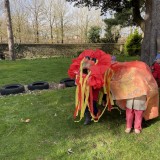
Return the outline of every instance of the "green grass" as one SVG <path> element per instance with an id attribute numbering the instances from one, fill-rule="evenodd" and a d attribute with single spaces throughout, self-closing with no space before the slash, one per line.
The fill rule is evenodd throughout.
<path id="1" fill-rule="evenodd" d="M 68 77 L 67 72 L 68 69 L 70 64 L 71 64 L 71 58 L 51 58 L 49 59 L 43 59 L 27 60 L 7 61 L 0 61 L 0 73 L 1 77 L 0 82 L 0 86 L 7 84 L 19 83 L 25 85 L 23 84 L 28 84 L 33 82 L 36 81 L 42 80 L 43 81 L 54 82 L 58 82 L 62 79 Z M 117 55 L 117 60 L 120 61 L 129 61 L 138 59 L 138 57 L 133 57 L 123 56 Z"/>
<path id="2" fill-rule="evenodd" d="M 75 88 L 68 88 L 60 90 L 47 90 L 30 94 L 14 95 L 0 97 L 0 155 L 0 160 L 76 160 L 135 160 L 139 159 L 148 160 L 159 160 L 160 140 L 160 118 L 147 122 L 148 127 L 144 128 L 142 133 L 138 136 L 133 133 L 129 134 L 124 134 L 125 126 L 125 114 L 123 111 L 121 116 L 117 110 L 112 110 L 112 112 L 105 112 L 105 113 L 98 123 L 93 123 L 87 127 L 83 125 L 83 120 L 78 123 L 74 122 L 73 117 Z M 37 67 L 36 72 L 38 72 L 44 65 L 53 75 L 47 73 L 43 73 L 47 75 L 46 80 L 52 81 L 52 78 L 58 80 L 68 75 L 60 69 L 56 68 L 52 69 L 54 62 L 56 67 L 63 63 L 66 72 L 70 63 L 70 59 L 48 59 L 44 60 L 38 59 L 40 60 L 27 61 L 5 62 L 1 62 L 0 68 L 4 68 L 4 66 L 8 66 L 3 71 L 7 70 L 8 76 L 16 74 L 20 78 L 19 82 L 28 83 L 31 79 L 31 78 L 23 74 L 27 68 L 31 68 L 31 72 L 33 72 L 32 67 Z M 15 77 L 10 76 L 10 79 L 5 79 L 4 83 L 2 76 L 1 84 L 10 83 Z M 31 75 L 35 75 L 32 80 L 40 80 L 37 78 L 45 78 L 39 77 L 38 73 L 32 73 L 28 74 Z M 23 121 L 27 119 L 31 119 L 29 123 Z M 72 153 L 68 155 L 68 149 L 71 149 Z M 16 70 L 11 67 L 15 66 Z M 24 66 L 21 68 L 16 66 Z"/>
<path id="3" fill-rule="evenodd" d="M 140 60 L 140 58 L 137 54 L 137 56 L 133 56 L 121 55 L 116 55 L 117 59 L 117 61 L 123 62 L 124 61 L 131 61 Z"/>
<path id="4" fill-rule="evenodd" d="M 160 120 L 153 120 L 149 127 L 143 129 L 143 132 L 139 135 L 135 135 L 134 133 L 127 135 L 124 133 L 125 125 L 125 117 L 124 112 L 121 116 L 118 111 L 114 110 L 111 112 L 106 112 L 103 116 L 100 122 L 87 126 L 83 126 L 83 121 L 76 123 L 73 121 L 74 101 L 74 96 L 75 88 L 68 88 L 63 90 L 49 91 L 44 91 L 40 93 L 9 96 L 0 98 L 1 109 L 0 116 L 0 159 L 11 160 L 30 160 L 41 159 L 45 160 L 56 159 L 69 159 L 86 159 L 90 160 L 95 159 L 139 159 L 148 160 L 148 156 L 151 159 L 158 159 L 160 145 L 159 147 L 160 135 L 159 136 L 160 128 Z M 29 123 L 25 123 L 20 119 L 27 119 L 31 119 Z M 67 152 L 70 147 L 73 152 L 72 154 L 68 154 Z"/>
<path id="5" fill-rule="evenodd" d="M 57 82 L 61 79 L 67 77 L 67 72 L 69 65 L 71 62 L 71 58 L 53 58 L 49 59 L 43 59 L 27 60 L 7 61 L 0 61 L 0 72 L 1 74 L 0 85 L 3 85 L 9 83 L 17 83 L 26 84 L 31 83 L 35 81 L 39 81 L 39 80 L 51 82 Z"/>

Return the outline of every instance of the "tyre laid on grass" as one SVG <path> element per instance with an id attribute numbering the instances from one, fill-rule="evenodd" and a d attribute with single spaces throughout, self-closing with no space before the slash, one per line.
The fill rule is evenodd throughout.
<path id="1" fill-rule="evenodd" d="M 70 78 L 65 78 L 61 80 L 60 83 L 61 84 L 65 84 L 65 87 L 72 87 L 77 86 L 75 84 L 75 80 Z"/>
<path id="2" fill-rule="evenodd" d="M 5 95 L 14 94 L 23 93 L 25 90 L 24 86 L 20 84 L 11 84 L 3 86 L 0 90 L 1 95 Z"/>
<path id="3" fill-rule="evenodd" d="M 38 82 L 34 82 L 28 85 L 28 89 L 31 90 L 38 90 L 49 89 L 49 83 L 48 82 L 40 81 L 36 81 Z"/>

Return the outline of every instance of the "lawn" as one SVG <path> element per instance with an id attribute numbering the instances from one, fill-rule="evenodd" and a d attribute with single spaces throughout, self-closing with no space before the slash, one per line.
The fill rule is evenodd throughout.
<path id="1" fill-rule="evenodd" d="M 111 112 L 105 112 L 105 113 L 98 123 L 93 123 L 87 127 L 83 125 L 83 120 L 76 124 L 73 119 L 75 87 L 58 90 L 47 90 L 39 92 L 29 93 L 17 95 L 13 95 L 0 97 L 0 122 L 0 160 L 76 160 L 135 160 L 139 159 L 148 160 L 159 160 L 160 140 L 160 118 L 145 123 L 145 127 L 140 135 L 135 135 L 134 133 L 128 134 L 124 134 L 125 124 L 125 113 L 119 114 L 119 111 L 115 110 Z M 71 58 L 60 58 L 54 59 L 20 60 L 15 62 L 3 61 L 0 62 L 0 69 L 1 75 L 0 84 L 2 85 L 14 82 L 25 84 L 39 80 L 53 81 L 57 82 L 62 78 L 67 77 L 67 70 L 71 62 Z M 131 57 L 118 57 L 118 60 L 129 61 Z M 29 118 L 30 122 L 24 122 Z"/>
<path id="2" fill-rule="evenodd" d="M 71 62 L 71 58 L 52 58 L 50 59 L 39 59 L 27 60 L 7 61 L 0 61 L 0 74 L 1 72 L 0 86 L 5 84 L 16 83 L 26 84 L 31 83 L 35 81 L 39 81 L 39 80 L 51 82 L 57 82 L 61 79 L 65 77 L 67 77 L 67 70 Z"/>
<path id="3" fill-rule="evenodd" d="M 0 73 L 1 77 L 0 82 L 0 86 L 7 84 L 14 83 L 27 84 L 31 83 L 35 81 L 40 81 L 40 80 L 44 81 L 53 82 L 58 82 L 62 79 L 68 76 L 67 73 L 68 68 L 71 63 L 71 58 L 51 58 L 49 59 L 39 59 L 27 60 L 7 61 L 0 61 Z M 127 61 L 134 60 L 138 59 L 138 57 L 118 56 L 117 55 L 117 60 L 120 61 Z"/>

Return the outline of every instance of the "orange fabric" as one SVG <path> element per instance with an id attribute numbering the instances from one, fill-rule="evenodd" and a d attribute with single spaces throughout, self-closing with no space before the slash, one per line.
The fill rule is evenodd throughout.
<path id="1" fill-rule="evenodd" d="M 111 91 L 113 96 L 116 101 L 117 99 L 117 103 L 120 107 L 125 109 L 126 105 L 126 99 L 128 99 L 145 95 L 147 96 L 147 100 L 146 104 L 147 108 L 144 113 L 144 117 L 146 121 L 150 119 L 155 118 L 159 115 L 158 107 L 159 109 L 159 96 L 158 87 L 156 82 L 151 72 L 149 67 L 144 63 L 139 61 L 134 61 L 132 62 L 118 62 L 114 64 L 110 67 L 114 74 L 113 75 L 111 81 Z"/>

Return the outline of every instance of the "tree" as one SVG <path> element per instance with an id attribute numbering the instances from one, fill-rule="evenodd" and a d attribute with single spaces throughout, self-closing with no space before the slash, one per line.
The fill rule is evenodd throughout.
<path id="1" fill-rule="evenodd" d="M 54 4 L 53 0 L 48 0 L 46 1 L 45 2 L 45 6 L 46 20 L 49 22 L 50 34 L 51 43 L 53 43 L 53 29 L 55 18 L 55 11 L 53 11 L 57 9 L 55 7 L 54 9 Z"/>
<path id="2" fill-rule="evenodd" d="M 112 13 L 111 11 L 110 15 L 111 13 L 111 18 L 108 18 L 104 19 L 104 20 L 107 26 L 108 24 L 110 27 L 118 25 L 122 28 L 123 27 L 132 26 L 130 25 L 135 25 L 135 23 L 133 23 L 132 12 L 133 11 L 129 8 L 125 9 L 127 8 L 123 8 L 121 12 L 116 12 Z M 113 14 L 114 16 L 114 17 L 112 16 Z"/>
<path id="3" fill-rule="evenodd" d="M 14 50 L 14 41 L 13 36 L 12 25 L 11 18 L 10 9 L 10 5 L 9 0 L 5 0 L 4 3 L 5 10 L 6 16 L 7 29 L 8 37 L 8 42 L 9 54 L 11 59 L 14 60 L 16 59 L 16 56 Z"/>
<path id="4" fill-rule="evenodd" d="M 25 26 L 27 19 L 27 12 L 25 11 L 24 2 L 26 1 L 22 0 L 12 0 L 11 3 L 11 5 L 13 9 L 11 11 L 12 17 L 13 31 L 15 39 L 15 43 L 22 43 L 22 42 L 24 39 L 25 37 L 25 41 L 26 39 L 25 32 L 26 34 L 25 28 L 26 24 Z M 28 32 L 27 33 L 28 35 Z"/>
<path id="5" fill-rule="evenodd" d="M 139 31 L 135 30 L 133 34 L 132 32 L 128 37 L 126 41 L 124 46 L 124 50 L 125 54 L 127 54 L 131 56 L 139 55 L 141 46 L 142 35 L 137 32 Z"/>
<path id="6" fill-rule="evenodd" d="M 113 15 L 115 16 L 112 18 L 108 18 L 104 19 L 104 21 L 106 25 L 106 27 L 105 32 L 106 30 L 105 38 L 102 39 L 106 42 L 114 43 L 118 43 L 117 42 L 120 36 L 120 33 L 119 33 L 122 27 L 126 27 L 131 25 L 135 25 L 131 22 L 133 22 L 131 15 L 131 9 L 125 9 L 125 8 L 121 11 L 123 12 L 115 12 Z"/>
<path id="7" fill-rule="evenodd" d="M 88 41 L 88 33 L 89 29 L 93 26 L 101 27 L 101 29 L 104 25 L 104 23 L 101 16 L 100 17 L 101 13 L 100 10 L 96 10 L 95 8 L 89 9 L 86 7 L 82 8 L 74 9 L 76 10 L 72 13 L 74 14 L 73 21 L 75 33 L 74 35 L 75 35 L 79 38 L 79 42 L 82 43 L 87 43 Z"/>
<path id="8" fill-rule="evenodd" d="M 111 18 L 109 19 L 105 19 L 104 21 L 106 25 L 106 27 L 105 32 L 106 30 L 104 41 L 105 39 L 105 42 L 113 43 L 117 43 L 118 39 L 120 36 L 119 32 L 121 27 L 120 26 L 117 21 L 116 19 Z"/>
<path id="9" fill-rule="evenodd" d="M 99 43 L 100 41 L 100 34 L 101 28 L 97 26 L 92 26 L 89 31 L 88 34 L 88 36 L 89 42 L 94 43 Z"/>
<path id="10" fill-rule="evenodd" d="M 109 0 L 67 0 L 67 1 L 76 3 L 75 4 L 75 5 L 92 7 L 95 6 L 99 7 L 100 6 L 102 14 L 105 14 L 108 10 L 112 10 L 118 13 L 122 12 L 123 8 L 132 10 L 132 16 L 133 22 L 139 26 L 140 26 L 144 33 L 144 36 L 141 51 L 141 60 L 145 62 L 149 65 L 151 65 L 152 64 L 158 50 L 159 52 L 160 48 L 160 9 L 159 11 L 160 5 L 160 1 L 158 0 Z M 143 19 L 143 16 L 142 18 L 141 11 L 144 7 L 145 9 L 145 15 Z"/>
<path id="11" fill-rule="evenodd" d="M 60 33 L 60 36 L 58 35 L 60 38 L 61 43 L 64 43 L 64 40 L 66 33 L 65 34 L 67 24 L 71 21 L 70 16 L 69 7 L 65 0 L 55 0 L 54 7 L 55 5 L 55 20 L 57 32 Z"/>
<path id="12" fill-rule="evenodd" d="M 35 38 L 35 43 L 39 43 L 40 29 L 41 24 L 44 19 L 44 1 L 42 0 L 32 0 L 28 5 L 27 3 L 27 7 L 30 12 L 31 16 L 30 14 L 31 17 L 30 17 L 32 21 L 33 27 Z"/>
<path id="13" fill-rule="evenodd" d="M 88 29 L 92 20 L 92 16 L 93 17 L 90 13 L 88 9 L 89 8 L 84 8 L 77 10 L 77 12 L 75 14 L 76 21 L 76 25 L 78 28 L 77 27 L 77 32 L 80 32 L 76 34 L 79 35 L 81 40 L 80 39 L 81 43 L 86 43 L 88 38 L 87 39 Z"/>
<path id="14" fill-rule="evenodd" d="M 55 43 L 77 43 L 79 42 L 84 43 L 88 43 L 87 35 L 89 30 L 91 26 L 100 26 L 101 28 L 104 26 L 104 22 L 102 20 L 100 8 L 99 10 L 95 10 L 95 8 L 89 9 L 87 7 L 81 8 L 74 8 L 68 3 L 64 0 L 44 0 L 46 1 L 40 0 L 11 0 L 10 3 L 12 19 L 12 24 L 14 39 L 14 43 L 37 43 L 41 42 L 46 43 L 46 42 Z M 7 35 L 6 25 L 5 21 L 6 19 L 3 14 L 4 4 L 2 9 L 2 1 L 0 1 L 0 41 L 7 43 L 6 35 Z"/>

